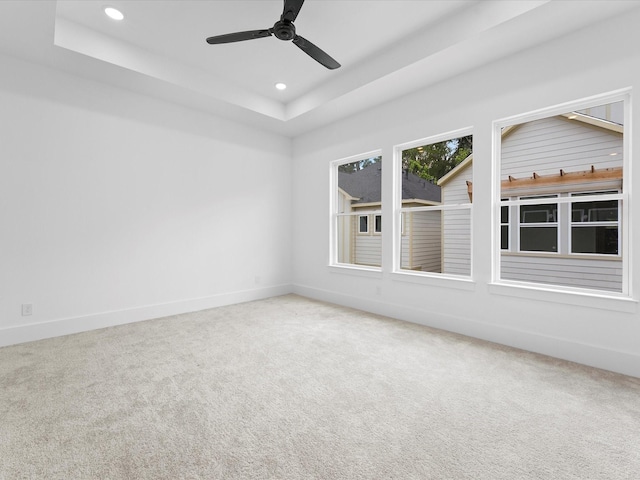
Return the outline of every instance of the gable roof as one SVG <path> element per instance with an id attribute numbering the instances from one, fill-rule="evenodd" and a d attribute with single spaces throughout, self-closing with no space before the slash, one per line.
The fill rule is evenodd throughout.
<path id="1" fill-rule="evenodd" d="M 624 130 L 623 125 L 604 119 L 578 112 L 572 112 L 564 114 L 558 115 L 556 117 L 579 122 L 616 134 L 622 134 Z M 473 154 L 470 154 L 467 158 L 438 180 L 438 184 L 440 187 L 455 177 L 473 163 Z M 519 128 L 523 124 L 517 124 L 504 127 L 501 134 L 502 141 Z"/>
<path id="2" fill-rule="evenodd" d="M 352 197 L 358 199 L 352 204 L 376 203 L 381 202 L 381 167 L 379 163 L 375 163 L 367 166 L 360 170 L 351 173 L 343 172 L 338 172 L 338 181 L 339 187 Z M 414 199 L 425 200 L 436 202 L 440 202 L 441 198 L 440 187 L 412 173 L 404 171 L 403 175 L 402 188 L 402 200 Z"/>
<path id="3" fill-rule="evenodd" d="M 427 200 L 437 202 L 441 202 L 441 190 L 439 186 L 408 171 L 403 171 L 402 178 L 402 199 L 405 200 L 412 199 Z"/>
<path id="4" fill-rule="evenodd" d="M 442 177 L 438 181 L 438 185 L 442 186 L 456 176 L 465 169 L 472 164 L 473 160 L 473 154 L 468 155 L 464 160 Z"/>

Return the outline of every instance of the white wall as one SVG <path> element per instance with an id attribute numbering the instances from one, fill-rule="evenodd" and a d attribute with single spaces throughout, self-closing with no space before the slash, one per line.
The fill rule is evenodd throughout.
<path id="1" fill-rule="evenodd" d="M 291 290 L 291 140 L 266 134 L 187 109 L 6 57 L 0 57 L 0 330 L 1 345 L 285 293 Z M 21 304 L 33 303 L 33 316 L 21 316 Z"/>
<path id="2" fill-rule="evenodd" d="M 492 195 L 492 121 L 627 87 L 640 88 L 640 12 L 632 13 L 530 50 L 390 103 L 294 139 L 294 198 L 304 195 L 305 203 L 293 207 L 294 289 L 301 294 L 466 334 L 640 377 L 640 319 L 637 302 L 492 285 L 491 225 Z M 358 272 L 328 267 L 329 225 L 329 161 L 380 148 L 383 152 L 383 223 L 390 226 L 392 214 L 392 173 L 389 167 L 394 145 L 470 126 L 474 127 L 473 283 L 437 278 L 417 278 L 392 274 L 390 262 L 393 256 L 391 228 L 383 230 L 383 272 Z M 632 239 L 640 239 L 640 206 L 635 194 L 631 203 Z M 632 260 L 633 298 L 640 299 L 640 256 L 635 252 Z M 633 144 L 640 144 L 640 134 L 637 121 L 629 131 Z M 634 188 L 640 190 L 640 169 L 633 169 L 631 173 Z M 636 100 L 632 114 L 639 119 L 640 111 Z"/>

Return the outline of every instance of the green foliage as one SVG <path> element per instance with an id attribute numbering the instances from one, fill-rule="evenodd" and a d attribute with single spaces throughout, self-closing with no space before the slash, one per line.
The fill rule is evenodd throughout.
<path id="1" fill-rule="evenodd" d="M 374 157 L 355 162 L 344 164 L 338 166 L 338 171 L 346 173 L 353 173 L 357 171 L 361 170 L 370 165 L 377 163 L 381 161 L 381 157 Z"/>
<path id="2" fill-rule="evenodd" d="M 403 170 L 407 170 L 422 178 L 435 182 L 441 178 L 454 168 L 472 153 L 472 135 L 450 140 L 422 146 L 410 149 L 404 150 L 402 154 L 402 164 Z"/>

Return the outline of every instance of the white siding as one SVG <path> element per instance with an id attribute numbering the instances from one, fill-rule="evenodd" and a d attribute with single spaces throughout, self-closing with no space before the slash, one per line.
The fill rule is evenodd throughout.
<path id="1" fill-rule="evenodd" d="M 617 292 L 622 292 L 622 260 L 607 260 L 563 257 L 559 258 L 502 254 L 501 259 L 501 278 L 505 279 L 583 288 L 596 289 Z"/>
<path id="2" fill-rule="evenodd" d="M 379 266 L 381 265 L 381 235 L 377 234 L 376 235 L 370 234 L 355 234 L 355 263 L 360 265 Z"/>
<path id="3" fill-rule="evenodd" d="M 470 203 L 470 199 L 468 195 L 467 181 L 472 182 L 473 178 L 473 168 L 471 163 L 467 167 L 462 170 L 453 178 L 442 186 L 442 204 L 461 204 Z"/>
<path id="4" fill-rule="evenodd" d="M 401 261 L 400 261 L 402 269 L 413 269 L 411 254 L 411 242 L 410 229 L 411 213 L 402 213 L 402 220 L 403 232 L 401 236 Z"/>
<path id="5" fill-rule="evenodd" d="M 471 275 L 471 246 L 470 235 L 471 209 L 461 210 L 443 211 L 443 273 L 468 276 Z"/>
<path id="6" fill-rule="evenodd" d="M 443 211 L 443 257 L 442 272 L 447 274 L 464 275 L 471 275 L 471 230 L 470 225 L 471 219 L 470 210 Z M 471 202 L 468 193 L 467 181 L 472 181 L 474 167 L 470 164 L 442 187 L 442 199 L 444 204 L 463 204 Z"/>
<path id="7" fill-rule="evenodd" d="M 431 211 L 429 212 L 412 212 L 407 215 L 408 225 L 404 226 L 409 228 L 407 239 L 411 269 L 439 273 L 441 272 L 441 211 Z"/>
<path id="8" fill-rule="evenodd" d="M 353 217 L 338 217 L 337 222 L 337 261 L 340 263 L 353 263 Z M 351 211 L 351 205 L 349 200 L 342 191 L 338 191 L 338 199 L 337 212 L 342 213 L 347 213 Z"/>

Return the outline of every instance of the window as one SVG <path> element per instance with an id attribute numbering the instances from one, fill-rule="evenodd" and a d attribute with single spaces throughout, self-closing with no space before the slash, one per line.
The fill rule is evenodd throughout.
<path id="1" fill-rule="evenodd" d="M 381 215 L 375 215 L 375 218 L 374 223 L 375 221 L 374 228 L 374 232 L 377 233 L 381 233 L 382 231 L 382 219 Z"/>
<path id="2" fill-rule="evenodd" d="M 381 263 L 381 177 L 382 157 L 376 152 L 331 162 L 332 183 L 331 264 L 370 267 L 380 267 Z"/>
<path id="3" fill-rule="evenodd" d="M 361 234 L 368 234 L 369 232 L 368 219 L 368 215 L 361 215 L 358 217 L 359 223 L 359 228 L 358 232 Z"/>
<path id="4" fill-rule="evenodd" d="M 510 240 L 509 227 L 510 207 L 506 206 L 501 206 L 501 214 L 500 237 L 500 245 L 501 250 L 508 250 L 509 248 Z M 503 202 L 507 199 L 502 199 Z"/>
<path id="5" fill-rule="evenodd" d="M 604 200 L 600 201 L 585 201 L 571 203 L 571 253 L 614 255 L 619 255 L 619 232 L 620 228 L 619 215 L 620 206 L 618 200 Z M 617 191 L 608 191 L 604 192 L 580 193 L 571 195 L 574 197 L 617 194 Z"/>
<path id="6" fill-rule="evenodd" d="M 472 157 L 472 146 L 473 138 L 468 131 L 461 131 L 396 147 L 396 171 L 398 175 L 397 190 L 398 194 L 396 213 L 400 227 L 396 244 L 395 271 L 430 274 L 441 274 L 467 277 L 471 275 L 471 208 L 473 172 Z"/>
<path id="7" fill-rule="evenodd" d="M 624 129 L 628 96 L 613 96 L 606 103 L 578 104 L 572 109 L 525 116 L 517 122 L 496 125 L 500 143 L 499 171 L 500 175 L 499 222 L 500 253 L 496 265 L 496 279 L 529 284 L 553 285 L 569 290 L 586 289 L 628 294 L 629 273 L 628 258 L 628 215 L 624 207 L 628 194 L 628 181 L 625 177 L 628 149 Z"/>
<path id="8" fill-rule="evenodd" d="M 545 204 L 523 205 L 519 206 L 520 229 L 519 233 L 520 245 L 520 251 L 533 251 L 558 252 L 558 239 L 557 204 L 553 204 Z M 534 198 L 555 198 L 555 196 L 547 196 L 543 197 L 519 197 L 523 200 Z"/>

